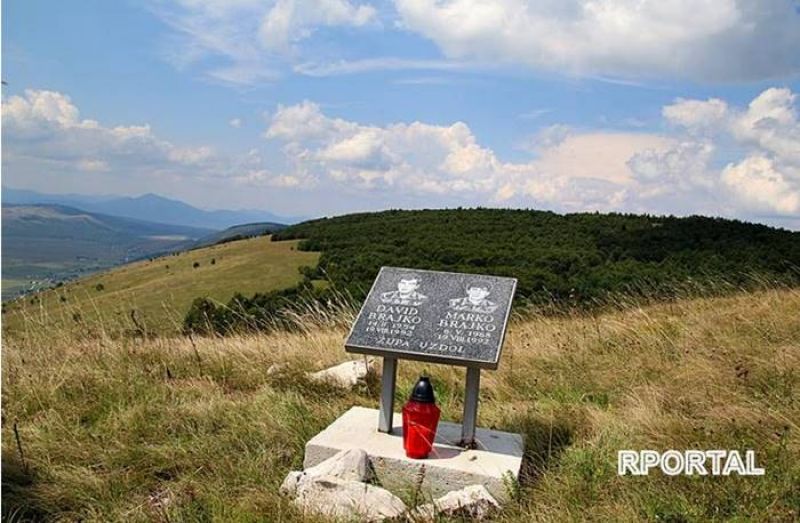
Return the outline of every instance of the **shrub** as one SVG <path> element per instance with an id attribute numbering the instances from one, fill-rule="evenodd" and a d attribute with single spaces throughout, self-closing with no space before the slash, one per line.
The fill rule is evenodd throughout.
<path id="1" fill-rule="evenodd" d="M 292 312 L 302 311 L 310 302 L 324 307 L 328 291 L 316 289 L 306 280 L 296 286 L 285 289 L 256 294 L 249 298 L 237 292 L 226 305 L 218 305 L 206 298 L 196 298 L 184 318 L 183 329 L 184 334 L 192 333 L 225 335 L 229 334 L 260 331 L 269 331 L 277 329 L 293 330 L 297 327 L 290 317 Z"/>
<path id="2" fill-rule="evenodd" d="M 222 316 L 224 315 L 224 311 L 217 307 L 214 302 L 209 299 L 204 297 L 194 299 L 184 319 L 183 326 L 183 332 L 186 334 L 194 333 L 201 334 L 210 334 L 218 331 L 223 325 Z"/>

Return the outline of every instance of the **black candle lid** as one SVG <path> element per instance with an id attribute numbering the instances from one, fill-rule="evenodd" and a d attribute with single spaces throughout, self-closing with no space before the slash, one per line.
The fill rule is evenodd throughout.
<path id="1" fill-rule="evenodd" d="M 434 390 L 429 378 L 426 376 L 421 376 L 415 385 L 410 400 L 422 403 L 435 403 Z"/>

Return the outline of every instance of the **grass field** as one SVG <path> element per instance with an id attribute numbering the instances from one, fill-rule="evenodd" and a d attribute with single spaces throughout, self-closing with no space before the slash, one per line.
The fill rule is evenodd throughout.
<path id="1" fill-rule="evenodd" d="M 521 488 L 496 521 L 797 521 L 800 509 L 800 292 L 791 289 L 765 290 L 719 298 L 685 300 L 644 307 L 630 304 L 604 314 L 517 318 L 511 324 L 499 371 L 483 373 L 479 425 L 523 433 L 527 443 Z M 349 393 L 307 381 L 303 374 L 346 359 L 342 345 L 352 310 L 327 318 L 301 318 L 302 332 L 220 338 L 92 338 L 31 328 L 25 337 L 5 335 L 3 351 L 3 514 L 9 522 L 28 518 L 93 521 L 292 521 L 305 519 L 276 491 L 287 471 L 301 467 L 304 442 L 353 405 L 376 406 L 378 394 L 377 382 Z M 621 449 L 753 449 L 766 475 L 759 477 L 616 476 L 616 452 Z M 445 420 L 459 420 L 463 399 L 463 369 L 403 362 L 400 366 L 397 401 L 403 401 L 418 373 L 426 367 L 435 381 Z M 284 371 L 266 375 L 273 363 L 286 363 Z"/>
<path id="2" fill-rule="evenodd" d="M 4 304 L 3 327 L 8 334 L 38 322 L 41 328 L 60 329 L 102 324 L 106 328 L 117 331 L 136 328 L 130 313 L 135 309 L 137 321 L 149 331 L 158 333 L 177 332 L 192 300 L 198 297 L 207 297 L 226 303 L 236 291 L 247 295 L 291 286 L 300 281 L 299 267 L 304 265 L 315 266 L 319 253 L 297 251 L 295 241 L 271 242 L 269 237 L 259 237 L 194 250 L 130 264 L 72 282 L 59 287 Z"/>

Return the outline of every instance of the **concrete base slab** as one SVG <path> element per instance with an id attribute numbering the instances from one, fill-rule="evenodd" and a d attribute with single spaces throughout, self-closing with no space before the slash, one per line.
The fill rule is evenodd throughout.
<path id="1" fill-rule="evenodd" d="M 501 501 L 509 498 L 507 482 L 518 480 L 524 448 L 523 437 L 518 434 L 478 428 L 476 432 L 477 449 L 464 449 L 457 446 L 461 436 L 461 424 L 440 421 L 433 450 L 427 459 L 417 460 L 406 457 L 402 444 L 402 433 L 401 416 L 395 413 L 392 434 L 377 431 L 379 410 L 360 407 L 353 407 L 307 443 L 305 450 L 304 468 L 315 466 L 342 450 L 357 448 L 366 451 L 380 483 L 389 490 L 412 489 L 421 482 L 422 492 L 434 498 L 458 489 L 477 484 L 484 485 L 494 497 Z"/>

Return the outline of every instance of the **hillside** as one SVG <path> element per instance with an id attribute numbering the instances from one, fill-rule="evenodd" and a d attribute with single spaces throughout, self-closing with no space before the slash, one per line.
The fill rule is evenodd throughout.
<path id="1" fill-rule="evenodd" d="M 318 275 L 324 274 L 340 289 L 345 289 L 357 297 L 364 297 L 381 265 L 389 265 L 461 272 L 481 272 L 518 278 L 517 298 L 541 304 L 554 302 L 588 304 L 620 291 L 655 297 L 682 284 L 702 285 L 706 281 L 740 285 L 755 278 L 797 283 L 800 279 L 800 233 L 720 218 L 691 217 L 685 218 L 594 213 L 561 215 L 550 212 L 494 209 L 454 209 L 450 210 L 394 211 L 358 214 L 309 221 L 289 227 L 273 235 L 274 240 L 303 239 L 299 248 L 322 252 Z"/>
<path id="2" fill-rule="evenodd" d="M 203 247 L 225 242 L 234 241 L 273 233 L 287 227 L 283 224 L 270 222 L 260 222 L 256 223 L 249 223 L 237 225 L 228 228 L 221 231 L 215 232 L 201 238 L 195 243 L 194 247 Z"/>
<path id="3" fill-rule="evenodd" d="M 251 294 L 290 287 L 300 281 L 299 266 L 315 266 L 319 253 L 297 251 L 295 242 L 271 242 L 269 237 L 257 237 L 188 251 L 133 263 L 71 282 L 57 288 L 37 293 L 4 304 L 3 323 L 4 335 L 23 329 L 23 318 L 28 317 L 50 328 L 102 326 L 112 332 L 135 329 L 136 325 L 130 318 L 131 311 L 136 310 L 137 321 L 153 332 L 175 332 L 194 298 L 207 297 L 224 303 L 237 291 Z"/>
<path id="4" fill-rule="evenodd" d="M 64 321 L 64 311 L 73 307 L 89 309 L 80 315 L 86 319 L 94 316 L 95 300 L 114 309 L 129 329 L 131 309 L 145 315 L 157 331 L 174 329 L 183 321 L 193 298 L 208 297 L 212 300 L 192 309 L 194 320 L 185 326 L 202 333 L 210 326 L 218 333 L 269 325 L 279 309 L 308 297 L 321 298 L 350 293 L 356 301 L 364 295 L 382 264 L 513 276 L 519 279 L 517 302 L 549 307 L 585 307 L 604 302 L 621 293 L 654 299 L 680 294 L 706 295 L 765 283 L 797 285 L 800 279 L 800 233 L 734 221 L 699 217 L 684 218 L 590 214 L 560 215 L 547 212 L 481 209 L 428 211 L 393 211 L 352 215 L 306 222 L 273 233 L 272 244 L 263 238 L 213 247 L 234 252 L 241 263 L 229 273 L 209 264 L 216 251 L 197 249 L 178 257 L 178 264 L 163 260 L 135 265 L 98 276 L 16 305 L 8 310 L 7 322 L 14 327 L 16 316 L 38 310 Z M 200 244 L 272 229 L 274 224 L 248 224 L 202 238 Z M 282 276 L 275 282 L 259 279 L 263 255 L 269 257 L 268 266 L 280 267 Z M 169 304 L 169 315 L 162 313 L 163 304 Z M 94 290 L 99 282 L 106 290 L 101 292 Z M 191 268 L 195 260 L 202 264 L 198 269 Z M 322 279 L 333 285 L 316 285 Z"/>
<path id="5" fill-rule="evenodd" d="M 797 521 L 800 516 L 800 294 L 795 290 L 768 290 L 719 298 L 687 300 L 596 315 L 518 318 L 511 323 L 499 370 L 483 373 L 478 425 L 523 433 L 527 444 L 521 490 L 495 521 Z M 99 521 L 307 521 L 277 490 L 285 475 L 302 464 L 304 443 L 352 405 L 377 406 L 378 383 L 349 393 L 307 381 L 302 374 L 347 359 L 342 346 L 351 315 L 320 323 L 306 317 L 303 332 L 221 338 L 95 339 L 30 328 L 26 338 L 4 336 L 3 387 L 3 518 Z M 616 476 L 616 454 L 619 449 L 753 449 L 765 477 Z M 397 401 L 403 401 L 419 372 L 426 368 L 434 380 L 445 420 L 459 420 L 462 410 L 464 372 L 452 367 L 402 362 L 399 368 Z M 265 372 L 275 364 L 287 364 L 280 372 Z M 18 428 L 21 456 L 12 428 Z M 412 502 L 411 486 L 403 498 Z"/>
<path id="6" fill-rule="evenodd" d="M 3 297 L 9 297 L 19 290 L 35 288 L 37 284 L 61 280 L 92 272 L 145 257 L 188 247 L 196 240 L 211 233 L 208 229 L 171 225 L 89 212 L 61 205 L 4 205 L 2 209 L 3 283 Z"/>

